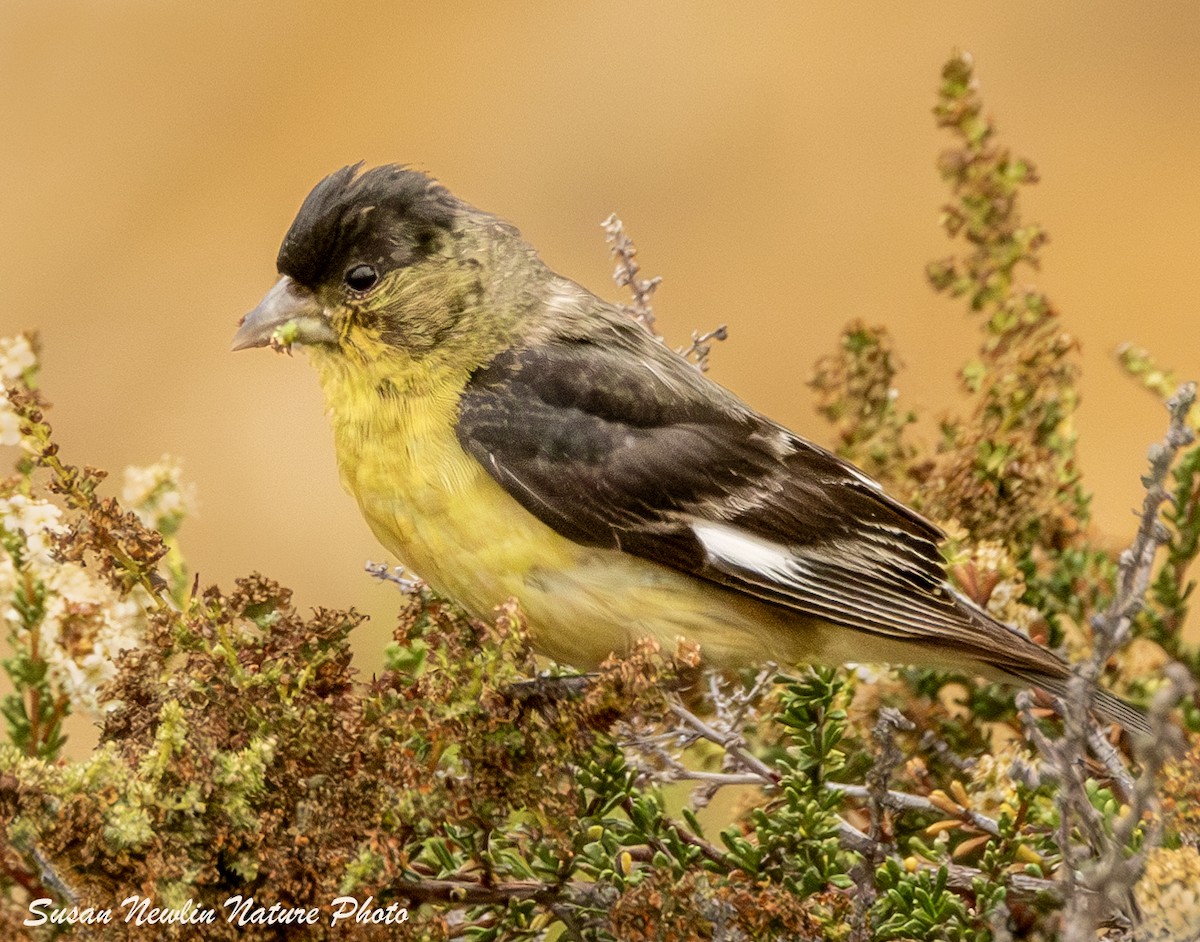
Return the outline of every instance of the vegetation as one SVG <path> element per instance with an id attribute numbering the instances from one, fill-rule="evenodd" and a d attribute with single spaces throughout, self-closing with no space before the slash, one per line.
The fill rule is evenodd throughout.
<path id="1" fill-rule="evenodd" d="M 1019 216 L 1019 193 L 1037 179 L 1032 165 L 1003 148 L 982 109 L 969 58 L 958 54 L 945 65 L 935 116 L 955 141 L 938 163 L 952 193 L 942 220 L 958 251 L 927 270 L 933 288 L 963 299 L 982 325 L 982 346 L 961 371 L 962 404 L 932 448 L 912 437 L 913 415 L 897 406 L 895 345 L 885 329 L 855 321 L 811 381 L 842 453 L 949 528 L 949 568 L 961 590 L 997 616 L 1072 655 L 1080 679 L 1059 714 L 1046 699 L 935 671 L 847 668 L 705 676 L 693 647 L 663 652 L 648 643 L 584 680 L 555 672 L 540 676 L 515 602 L 480 624 L 409 582 L 383 673 L 369 681 L 354 673 L 347 639 L 363 618 L 352 611 L 295 612 L 288 589 L 253 574 L 226 591 L 193 583 L 177 541 L 191 498 L 175 461 L 127 473 L 121 500 L 104 496 L 104 474 L 60 457 L 37 385 L 37 343 L 30 334 L 0 341 L 0 443 L 18 449 L 14 474 L 0 483 L 0 598 L 11 692 L 0 705 L 0 932 L 7 938 L 286 939 L 306 925 L 309 937 L 505 940 L 942 940 L 1130 938 L 1173 939 L 1200 932 L 1200 704 L 1195 691 L 1200 652 L 1182 639 L 1200 543 L 1200 466 L 1194 386 L 1180 386 L 1142 350 L 1122 354 L 1130 375 L 1169 403 L 1168 429 L 1151 451 L 1141 526 L 1121 555 L 1088 526 L 1088 496 L 1075 464 L 1076 346 L 1050 299 L 1024 281 L 1046 236 Z M 1149 709 L 1158 736 L 1135 744 L 1097 726 L 1086 705 L 1095 678 Z M 653 330 L 653 280 L 641 279 L 620 220 L 606 222 L 633 315 Z M 98 749 L 81 761 L 62 760 L 62 719 L 73 710 L 94 714 L 104 727 Z M 703 365 L 724 329 L 694 335 L 687 353 Z"/>

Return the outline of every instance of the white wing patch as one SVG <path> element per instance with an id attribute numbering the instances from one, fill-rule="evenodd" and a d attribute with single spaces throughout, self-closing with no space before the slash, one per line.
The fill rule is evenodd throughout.
<path id="1" fill-rule="evenodd" d="M 727 524 L 706 520 L 693 522 L 691 528 L 701 543 L 710 561 L 719 568 L 730 568 L 735 571 L 748 571 L 753 572 L 773 582 L 785 584 L 794 581 L 794 571 L 799 562 L 787 548 L 776 543 L 753 536 L 745 531 Z"/>

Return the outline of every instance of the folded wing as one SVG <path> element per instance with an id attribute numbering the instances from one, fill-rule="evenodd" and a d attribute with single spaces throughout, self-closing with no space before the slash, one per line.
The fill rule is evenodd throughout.
<path id="1" fill-rule="evenodd" d="M 1018 676 L 1065 676 L 1063 663 L 1016 632 L 985 617 L 974 618 L 946 586 L 937 543 L 942 534 L 933 524 L 888 496 L 858 469 L 758 414 L 629 322 L 600 320 L 596 331 L 508 351 L 473 376 L 462 399 L 457 431 L 460 442 L 517 501 L 551 528 L 580 543 L 617 549 L 669 566 L 820 620 L 899 641 L 945 648 Z"/>

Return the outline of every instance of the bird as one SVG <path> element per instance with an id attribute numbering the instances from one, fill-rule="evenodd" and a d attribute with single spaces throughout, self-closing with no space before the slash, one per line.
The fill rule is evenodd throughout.
<path id="1" fill-rule="evenodd" d="M 698 645 L 705 663 L 724 669 L 763 664 L 885 663 L 951 669 L 1064 697 L 1072 671 L 1057 655 L 990 615 L 951 587 L 939 549 L 942 531 L 855 466 L 761 414 L 657 339 L 620 308 L 551 269 L 511 223 L 466 203 L 430 175 L 397 163 L 365 169 L 361 162 L 330 173 L 306 196 L 277 253 L 278 281 L 239 323 L 232 349 L 303 347 L 319 378 L 330 418 L 340 478 L 377 539 L 408 570 L 478 619 L 515 597 L 527 622 L 535 651 L 585 670 L 649 636 L 671 651 L 682 638 Z M 1094 711 L 1132 731 L 1149 729 L 1143 713 L 1105 689 L 1092 690 Z"/>

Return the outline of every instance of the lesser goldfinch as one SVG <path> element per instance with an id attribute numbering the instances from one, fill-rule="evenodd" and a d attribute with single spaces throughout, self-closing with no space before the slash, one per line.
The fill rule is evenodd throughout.
<path id="1" fill-rule="evenodd" d="M 479 618 L 513 596 L 519 600 L 537 650 L 558 661 L 588 668 L 646 635 L 672 650 L 681 636 L 699 644 L 704 659 L 716 665 L 881 662 L 954 668 L 1013 684 L 1032 684 L 1062 696 L 1070 670 L 1058 657 L 974 606 L 947 586 L 936 525 L 894 499 L 858 469 L 764 416 L 706 377 L 614 306 L 549 269 L 513 226 L 464 202 L 425 174 L 392 164 L 363 172 L 361 163 L 330 174 L 305 199 L 278 252 L 279 281 L 239 325 L 233 348 L 304 345 L 319 376 L 329 408 L 341 478 L 377 538 L 402 564 Z M 1132 728 L 1146 729 L 1144 717 L 1115 696 L 1096 690 L 1097 711 Z"/>

